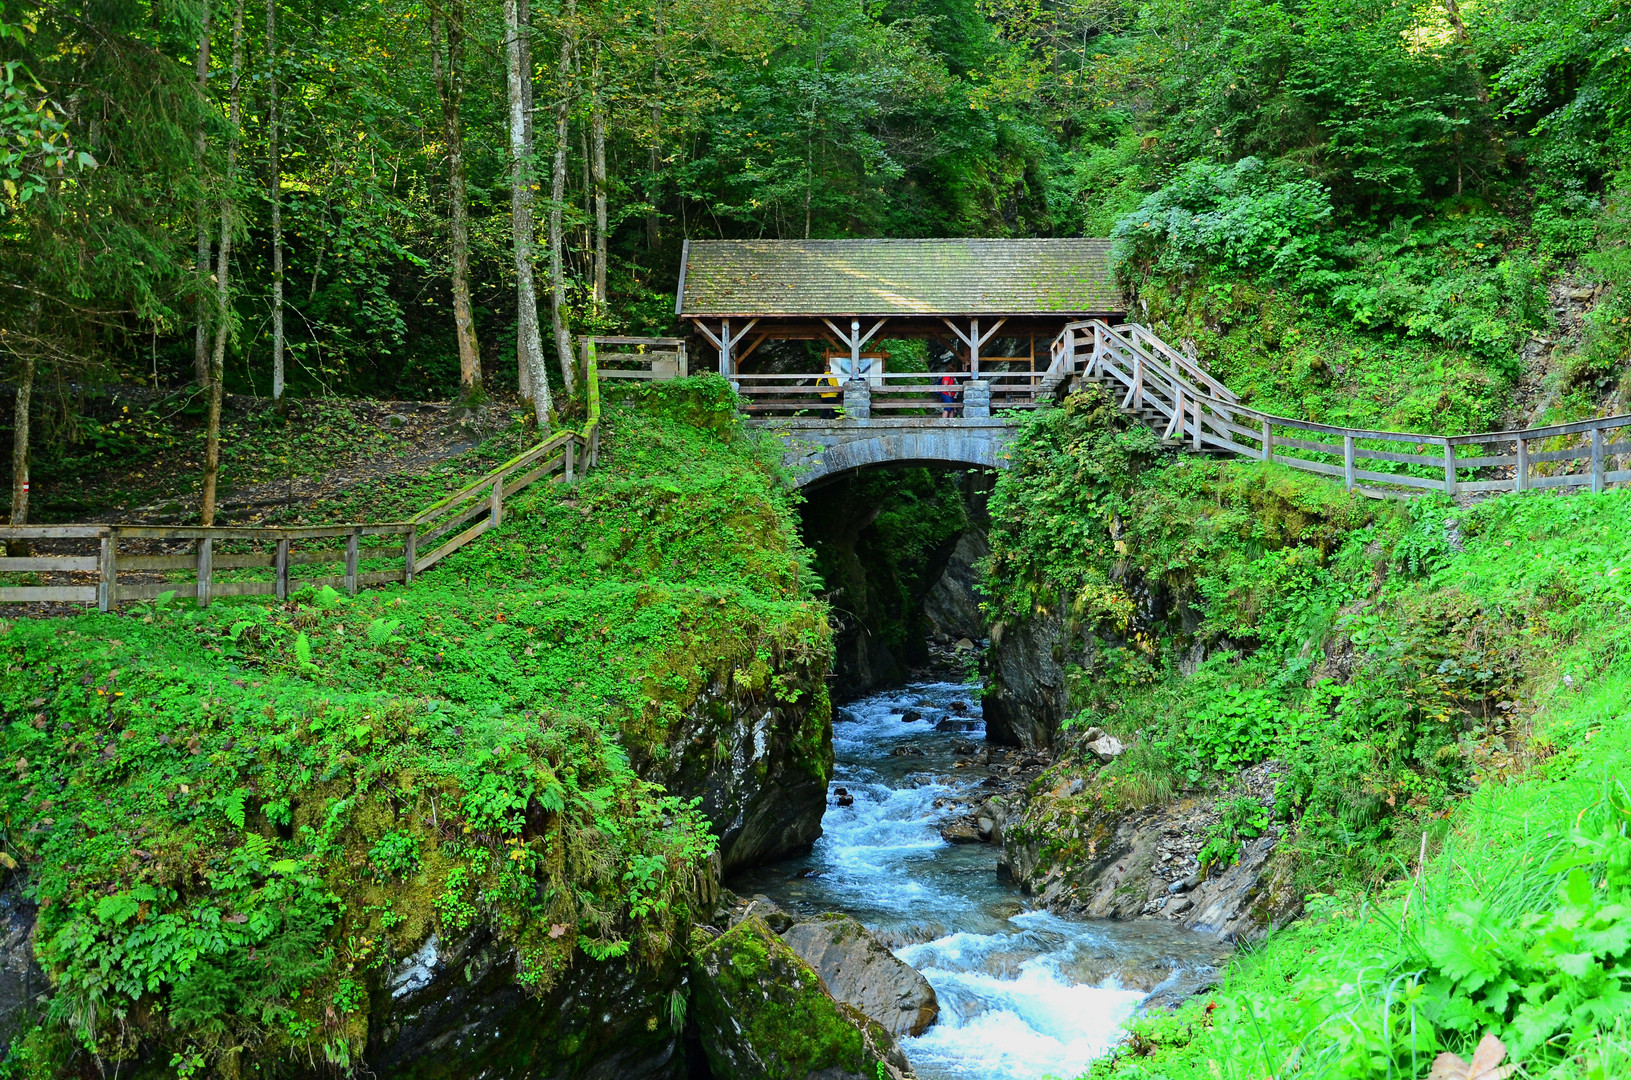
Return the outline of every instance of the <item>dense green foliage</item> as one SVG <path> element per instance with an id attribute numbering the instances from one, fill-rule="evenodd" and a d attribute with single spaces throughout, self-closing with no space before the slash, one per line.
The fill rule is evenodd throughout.
<path id="1" fill-rule="evenodd" d="M 1630 605 L 1627 495 L 1499 497 L 1464 509 L 1424 499 L 1402 508 L 1348 497 L 1334 484 L 1273 467 L 1170 456 L 1143 429 L 1129 429 L 1094 391 L 1031 419 L 992 500 L 993 613 L 1007 623 L 1061 610 L 1090 645 L 1088 664 L 1070 674 L 1081 713 L 1071 726 L 1102 725 L 1130 746 L 1066 812 L 1084 813 L 1227 785 L 1237 770 L 1273 758 L 1280 773 L 1272 812 L 1252 802 L 1228 802 L 1201 855 L 1208 864 L 1228 864 L 1241 844 L 1275 822 L 1285 832 L 1278 848 L 1303 892 L 1321 893 L 1314 925 L 1285 933 L 1239 963 L 1212 1010 L 1138 1023 L 1132 1050 L 1094 1074 L 1178 1077 L 1279 1075 L 1294 1058 L 1313 1076 L 1420 1076 L 1440 1048 L 1463 1052 L 1493 1029 L 1532 1074 L 1611 1076 L 1622 1059 L 1627 971 L 1624 794 L 1615 774 L 1625 741 L 1624 652 L 1617 639 Z M 1424 846 L 1437 860 L 1415 886 L 1406 883 Z M 1061 829 L 1044 858 L 1079 858 Z"/>
<path id="2" fill-rule="evenodd" d="M 1457 516 L 1467 539 L 1464 551 L 1440 551 L 1426 577 L 1393 587 L 1389 595 L 1416 602 L 1462 594 L 1525 615 L 1534 658 L 1522 685 L 1521 718 L 1506 740 L 1482 751 L 1478 790 L 1445 822 L 1427 829 L 1432 845 L 1425 867 L 1401 859 L 1397 883 L 1368 901 L 1350 891 L 1315 899 L 1310 920 L 1286 930 L 1238 961 L 1222 988 L 1178 1014 L 1135 1024 L 1131 1052 L 1095 1067 L 1093 1077 L 1216 1078 L 1279 1075 L 1295 1057 L 1299 1074 L 1329 1077 L 1421 1076 L 1440 1048 L 1466 1055 L 1484 1033 L 1498 1034 L 1529 1076 L 1612 1078 L 1631 1068 L 1625 1033 L 1631 965 L 1626 871 L 1628 798 L 1624 782 L 1631 718 L 1622 630 L 1627 611 L 1626 497 L 1613 496 L 1506 499 Z"/>
<path id="3" fill-rule="evenodd" d="M 666 958 L 686 931 L 714 842 L 697 810 L 638 777 L 630 759 L 665 759 L 671 725 L 717 681 L 805 703 L 807 767 L 825 776 L 825 617 L 805 596 L 810 576 L 770 449 L 738 425 L 729 388 L 715 377 L 649 388 L 607 408 L 603 464 L 572 489 L 544 485 L 520 499 L 502 527 L 415 582 L 346 597 L 307 589 L 284 604 L 228 600 L 202 610 L 171 602 L 69 620 L 12 620 L 0 634 L 8 767 L 0 777 L 0 834 L 9 856 L 27 867 L 40 904 L 37 955 L 58 981 L 50 1021 L 6 1067 L 43 1074 L 78 1046 L 114 1060 L 162 1047 L 180 1060 L 307 1056 L 343 1064 L 358 1056 L 368 1033 L 368 992 L 380 967 L 415 950 L 433 929 L 453 939 L 479 921 L 517 952 L 519 982 L 542 993 L 569 963 Z"/>

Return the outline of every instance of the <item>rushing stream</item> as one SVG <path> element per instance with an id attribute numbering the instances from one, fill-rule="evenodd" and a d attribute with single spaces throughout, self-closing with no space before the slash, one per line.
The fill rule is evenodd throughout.
<path id="1" fill-rule="evenodd" d="M 960 743 L 985 746 L 975 687 L 952 683 L 920 683 L 859 700 L 839 710 L 834 722 L 836 766 L 821 838 L 807 856 L 742 874 L 732 885 L 741 893 L 762 893 L 791 912 L 842 911 L 857 917 L 930 981 L 940 999 L 940 1019 L 920 1037 L 903 1039 L 902 1046 L 922 1080 L 1018 1080 L 1076 1076 L 1119 1040 L 1119 1026 L 1151 992 L 1170 993 L 1201 982 L 1223 951 L 1215 939 L 1154 921 L 1120 922 L 1068 919 L 1028 908 L 1019 891 L 995 877 L 995 850 L 987 844 L 948 844 L 939 828 L 990 789 L 992 770 L 953 750 Z M 852 806 L 835 805 L 839 787 L 854 799 Z M 922 712 L 920 720 L 902 721 L 909 708 Z"/>

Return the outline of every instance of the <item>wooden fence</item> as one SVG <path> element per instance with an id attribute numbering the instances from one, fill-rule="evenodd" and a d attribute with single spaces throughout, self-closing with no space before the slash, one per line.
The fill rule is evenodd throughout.
<path id="1" fill-rule="evenodd" d="M 1189 358 L 1137 325 L 1112 326 L 1097 320 L 1070 324 L 1054 343 L 1053 360 L 1041 389 L 1048 395 L 1070 383 L 1096 383 L 1112 389 L 1122 410 L 1148 421 L 1168 440 L 1185 443 L 1194 449 L 1224 451 L 1342 479 L 1347 489 L 1374 496 L 1395 497 L 1421 489 L 1448 493 L 1584 487 L 1600 492 L 1609 484 L 1631 481 L 1631 468 L 1614 467 L 1614 457 L 1631 453 L 1631 414 L 1528 429 L 1445 436 L 1346 428 L 1282 417 L 1249 408 Z"/>
<path id="2" fill-rule="evenodd" d="M 126 601 L 152 599 L 168 593 L 194 597 L 201 608 L 217 597 L 267 595 L 282 599 L 301 588 L 329 586 L 353 595 L 361 588 L 392 582 L 407 582 L 503 521 L 505 500 L 558 472 L 567 485 L 597 461 L 599 448 L 599 385 L 594 346 L 586 350 L 587 421 L 581 430 L 562 432 L 529 449 L 404 522 L 286 527 L 229 527 L 110 525 L 0 526 L 0 540 L 46 541 L 59 546 L 79 546 L 82 551 L 0 558 L 0 573 L 48 574 L 69 577 L 70 583 L 0 585 L 0 603 L 86 603 L 107 611 Z M 182 553 L 132 553 L 120 548 L 133 542 L 145 547 L 184 547 Z M 186 572 L 182 580 L 122 581 L 120 574 L 171 575 Z"/>

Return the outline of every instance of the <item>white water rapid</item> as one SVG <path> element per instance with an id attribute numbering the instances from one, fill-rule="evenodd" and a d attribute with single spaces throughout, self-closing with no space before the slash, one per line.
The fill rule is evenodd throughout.
<path id="1" fill-rule="evenodd" d="M 976 685 L 922 682 L 860 700 L 838 710 L 834 729 L 836 763 L 822 835 L 808 856 L 743 873 L 731 885 L 743 894 L 762 893 L 793 913 L 843 911 L 859 919 L 929 980 L 940 1000 L 940 1019 L 921 1036 L 901 1042 L 921 1080 L 1034 1080 L 1076 1077 L 1120 1041 L 1121 1026 L 1150 992 L 1198 982 L 1221 953 L 1216 939 L 1159 923 L 1074 920 L 1027 908 L 1018 890 L 998 880 L 991 845 L 947 843 L 939 828 L 994 786 L 990 770 L 953 751 L 960 744 L 985 745 Z M 837 805 L 838 788 L 853 798 L 853 805 Z M 909 709 L 922 719 L 903 721 Z"/>

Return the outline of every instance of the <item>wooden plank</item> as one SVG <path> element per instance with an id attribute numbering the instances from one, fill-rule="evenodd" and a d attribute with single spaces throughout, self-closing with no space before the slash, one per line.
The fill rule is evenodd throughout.
<path id="1" fill-rule="evenodd" d="M 398 569 L 370 572 L 358 575 L 357 580 L 359 587 L 367 587 L 380 584 L 401 582 L 403 578 L 403 571 Z"/>
<path id="2" fill-rule="evenodd" d="M 0 603 L 65 602 L 78 602 L 93 604 L 97 602 L 97 586 L 13 586 L 0 588 Z"/>
<path id="3" fill-rule="evenodd" d="M 354 532 L 349 538 L 345 552 L 344 564 L 345 568 L 346 590 L 351 596 L 357 592 L 357 576 L 359 556 L 359 536 Z"/>
<path id="4" fill-rule="evenodd" d="M 1529 487 L 1537 489 L 1560 487 L 1573 487 L 1590 485 L 1593 477 L 1588 473 L 1574 473 L 1551 476 L 1530 477 Z"/>
<path id="5" fill-rule="evenodd" d="M 50 526 L 0 525 L 0 539 L 42 539 L 97 538 L 105 534 L 110 527 L 105 525 L 56 525 Z"/>
<path id="6" fill-rule="evenodd" d="M 506 498 L 524 489 L 534 483 L 543 476 L 560 468 L 562 464 L 561 458 L 553 458 L 548 462 L 524 474 L 511 483 L 505 486 L 503 493 Z"/>
<path id="7" fill-rule="evenodd" d="M 1273 460 L 1277 463 L 1298 469 L 1330 476 L 1342 476 L 1343 472 L 1340 466 L 1284 455 L 1276 453 Z M 1359 473 L 1361 477 L 1367 474 Z"/>
<path id="8" fill-rule="evenodd" d="M 404 562 L 403 579 L 404 583 L 412 584 L 416 571 L 417 530 L 412 530 L 407 535 L 405 539 L 403 556 Z"/>
<path id="9" fill-rule="evenodd" d="M 1514 479 L 1508 478 L 1504 479 L 1469 481 L 1461 481 L 1457 484 L 1459 489 L 1465 491 L 1469 490 L 1476 491 L 1509 490 L 1514 489 Z"/>
<path id="10" fill-rule="evenodd" d="M 100 559 L 96 556 L 33 556 L 29 557 L 0 557 L 0 572 L 19 572 L 42 571 L 67 572 L 94 572 L 99 569 Z"/>
<path id="11" fill-rule="evenodd" d="M 1378 482 L 1431 490 L 1443 490 L 1443 481 L 1438 478 L 1427 478 L 1398 474 L 1380 473 L 1360 470 L 1355 473 L 1357 478 L 1370 480 Z"/>
<path id="12" fill-rule="evenodd" d="M 421 545 L 427 544 L 475 517 L 485 514 L 490 514 L 490 503 L 486 501 L 477 501 L 459 513 L 425 530 L 420 536 Z"/>
<path id="13" fill-rule="evenodd" d="M 196 555 L 165 556 L 131 555 L 120 557 L 119 566 L 125 570 L 159 571 L 183 569 L 189 569 L 196 565 Z M 228 553 L 213 555 L 212 564 L 215 569 L 235 569 L 273 566 L 275 556 L 268 554 L 241 554 Z"/>
<path id="14" fill-rule="evenodd" d="M 440 500 L 413 517 L 409 524 L 418 524 L 429 520 L 445 507 L 456 504 L 478 492 L 491 487 L 495 479 L 513 469 L 523 467 L 547 453 L 556 449 L 567 440 L 576 437 L 573 432 L 563 432 L 528 450 L 499 466 L 460 490 Z"/>
<path id="15" fill-rule="evenodd" d="M 1516 442 L 1515 490 L 1524 491 L 1528 489 L 1530 472 L 1529 463 L 1528 439 L 1518 438 Z"/>
<path id="16" fill-rule="evenodd" d="M 1591 455 L 1592 487 L 1593 493 L 1601 493 L 1605 487 L 1605 458 L 1604 449 L 1606 441 L 1603 430 L 1599 428 L 1592 431 Z"/>
<path id="17" fill-rule="evenodd" d="M 492 527 L 491 517 L 480 520 L 472 527 L 445 543 L 420 562 L 418 568 L 420 572 L 428 569 L 440 560 L 466 544 Z"/>
<path id="18" fill-rule="evenodd" d="M 1516 455 L 1511 454 L 1457 459 L 1457 468 L 1481 468 L 1512 465 L 1516 463 Z"/>
<path id="19" fill-rule="evenodd" d="M 274 595 L 280 600 L 286 599 L 288 595 L 290 559 L 290 540 L 281 538 L 278 542 L 274 558 L 274 580 L 275 588 Z"/>
<path id="20" fill-rule="evenodd" d="M 99 580 L 97 587 L 97 604 L 100 611 L 108 612 L 114 604 L 114 593 L 117 580 L 117 537 L 111 533 L 102 537 L 100 541 Z"/>
<path id="21" fill-rule="evenodd" d="M 272 581 L 252 581 L 250 582 L 214 582 L 211 586 L 211 596 L 216 597 L 266 595 L 275 595 L 277 583 Z"/>
<path id="22" fill-rule="evenodd" d="M 1587 446 L 1570 448 L 1559 450 L 1535 452 L 1531 451 L 1528 456 L 1530 463 L 1545 462 L 1574 461 L 1590 458 L 1591 448 Z"/>
<path id="23" fill-rule="evenodd" d="M 207 607 L 210 601 L 212 572 L 213 538 L 207 537 L 198 541 L 197 552 L 197 570 L 196 601 L 198 607 Z"/>

